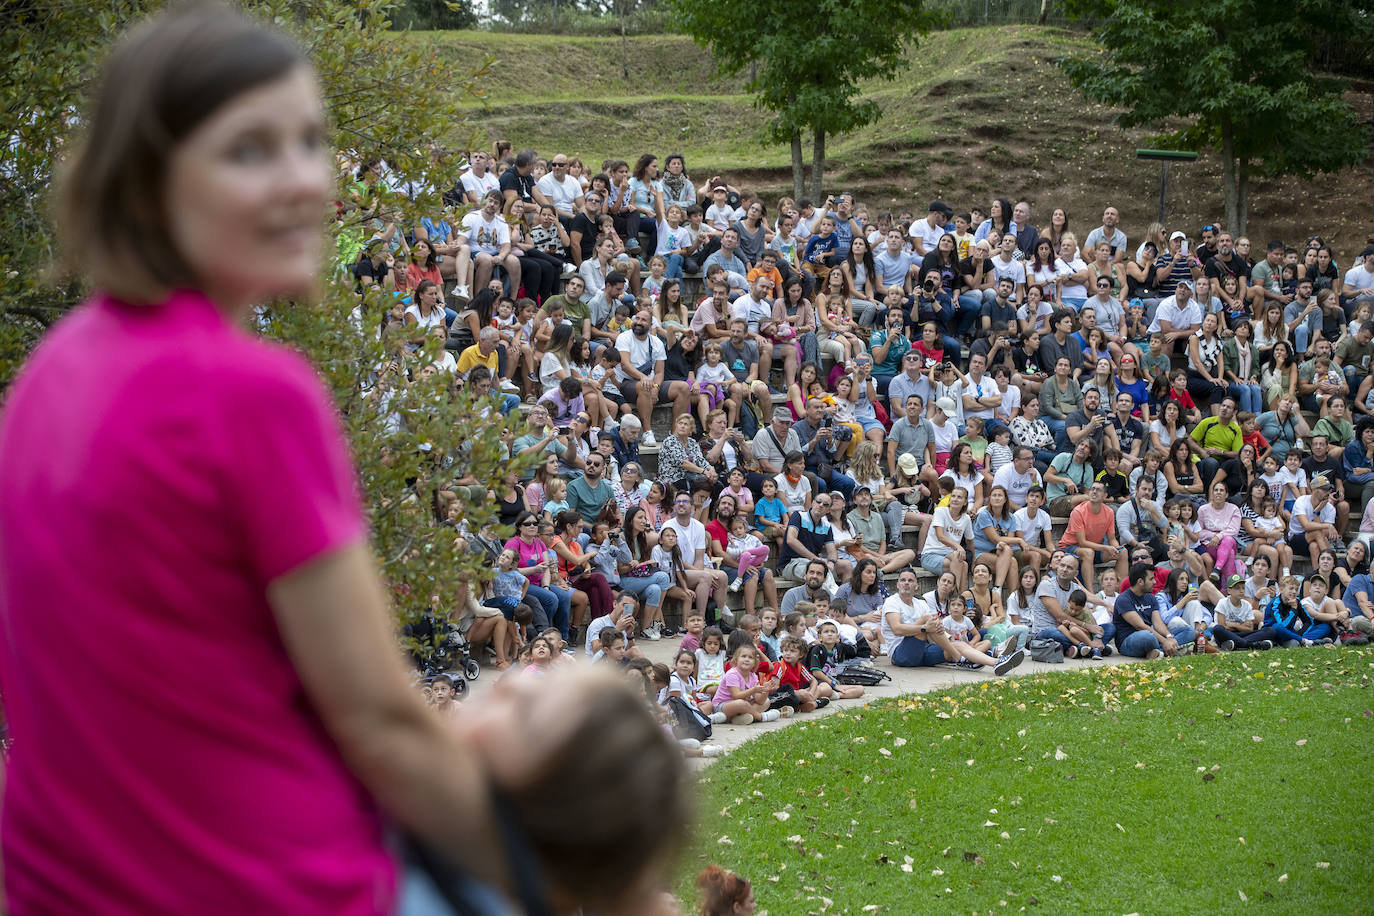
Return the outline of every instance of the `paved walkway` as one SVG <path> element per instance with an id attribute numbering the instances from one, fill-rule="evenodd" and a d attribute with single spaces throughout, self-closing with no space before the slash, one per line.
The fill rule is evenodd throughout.
<path id="1" fill-rule="evenodd" d="M 998 679 L 988 671 L 973 671 L 941 666 L 930 668 L 899 668 L 890 665 L 886 656 L 876 660 L 879 667 L 891 675 L 892 680 L 880 686 L 866 688 L 865 697 L 857 700 L 834 701 L 825 708 L 809 714 L 799 714 L 791 718 L 768 723 L 757 723 L 746 726 L 716 725 L 708 742 L 725 748 L 727 753 L 750 739 L 802 719 L 811 719 L 832 714 L 840 708 L 856 709 L 873 700 L 910 694 L 931 692 L 946 688 Z M 1011 676 L 1078 670 L 1124 663 L 1137 663 L 1141 661 L 1116 654 L 1109 658 L 1098 661 L 1069 660 L 1057 665 L 1026 660 Z M 655 641 L 641 640 L 637 643 L 647 658 L 670 666 L 680 638 Z M 496 681 L 499 673 L 485 668 L 477 681 L 469 682 L 470 690 L 469 701 L 478 700 Z M 693 759 L 698 764 L 708 765 L 713 758 Z M 578 646 L 578 663 L 586 663 L 582 650 Z"/>

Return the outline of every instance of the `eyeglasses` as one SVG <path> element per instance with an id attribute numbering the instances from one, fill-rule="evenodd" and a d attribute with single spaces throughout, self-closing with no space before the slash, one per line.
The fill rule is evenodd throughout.
<path id="1" fill-rule="evenodd" d="M 568 163 L 564 162 L 558 162 L 556 161 L 551 164 L 555 168 L 566 168 Z"/>
<path id="2" fill-rule="evenodd" d="M 584 201 L 590 203 L 597 203 L 601 202 L 601 198 L 596 196 L 588 195 L 584 197 Z"/>
<path id="3" fill-rule="evenodd" d="M 537 521 L 533 520 L 529 520 L 520 523 L 519 527 L 537 526 Z"/>
<path id="4" fill-rule="evenodd" d="M 1201 232 L 1215 232 L 1217 228 L 1214 224 L 1210 224 L 1202 226 Z"/>

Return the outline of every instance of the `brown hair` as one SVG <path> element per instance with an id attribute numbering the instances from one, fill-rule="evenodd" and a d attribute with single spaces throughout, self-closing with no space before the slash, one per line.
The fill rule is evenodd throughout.
<path id="1" fill-rule="evenodd" d="M 301 50 L 286 36 L 216 3 L 192 3 L 146 21 L 123 38 L 104 63 L 98 92 L 88 112 L 84 139 L 64 170 L 56 219 L 64 231 L 65 267 L 74 268 L 79 258 L 95 287 L 134 303 L 152 303 L 176 287 L 196 281 L 179 253 L 167 222 L 164 194 L 169 164 L 177 146 L 227 102 L 307 65 Z"/>
<path id="2" fill-rule="evenodd" d="M 575 675 L 588 686 L 578 712 L 579 721 L 567 738 L 523 785 L 508 787 L 509 800 L 551 884 L 594 909 L 613 905 L 656 886 L 661 872 L 676 854 L 681 839 L 687 834 L 688 810 L 684 756 L 646 707 L 643 693 L 636 694 L 616 674 L 588 669 Z M 636 804 L 606 806 L 601 792 L 568 792 L 568 786 L 588 787 L 603 785 L 609 774 L 616 774 L 618 785 Z"/>
<path id="3" fill-rule="evenodd" d="M 734 873 L 726 871 L 715 865 L 709 865 L 698 876 L 695 883 L 701 889 L 703 898 L 700 910 L 701 916 L 725 916 L 733 911 L 748 898 L 751 888 L 750 882 Z"/>

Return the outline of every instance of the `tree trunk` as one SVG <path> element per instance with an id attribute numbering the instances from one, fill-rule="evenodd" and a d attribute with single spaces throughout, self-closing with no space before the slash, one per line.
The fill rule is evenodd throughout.
<path id="1" fill-rule="evenodd" d="M 816 131 L 814 137 L 812 171 L 812 201 L 818 204 L 824 200 L 823 179 L 825 160 L 825 131 Z"/>
<path id="2" fill-rule="evenodd" d="M 1222 117 L 1222 146 L 1221 151 L 1223 174 L 1223 188 L 1226 218 L 1226 228 L 1238 237 L 1244 231 L 1241 224 L 1237 186 L 1236 167 L 1234 148 L 1234 127 L 1229 117 Z"/>
<path id="3" fill-rule="evenodd" d="M 1037 20 L 1037 24 L 1042 26 L 1046 24 L 1049 16 L 1052 4 L 1052 0 L 1042 0 L 1041 6 Z"/>
<path id="4" fill-rule="evenodd" d="M 1247 233 L 1249 196 L 1249 164 L 1247 159 L 1242 158 L 1239 163 L 1238 195 L 1238 224 L 1237 233 L 1241 235 Z M 1256 246 L 1252 245 L 1252 252 L 1256 250 Z"/>
<path id="5" fill-rule="evenodd" d="M 805 197 L 805 180 L 801 133 L 799 129 L 793 129 L 790 142 L 791 150 L 794 200 L 799 201 Z"/>
<path id="6" fill-rule="evenodd" d="M 622 41 L 622 66 L 623 78 L 627 81 L 629 80 L 628 63 L 628 44 L 626 30 L 626 6 L 630 0 L 621 0 L 618 4 L 619 12 L 620 29 Z"/>

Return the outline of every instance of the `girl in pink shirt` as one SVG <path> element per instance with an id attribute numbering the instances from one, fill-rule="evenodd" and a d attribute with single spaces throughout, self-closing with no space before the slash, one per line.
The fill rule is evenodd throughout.
<path id="1" fill-rule="evenodd" d="M 740 646 L 732 656 L 730 666 L 718 684 L 713 700 L 714 708 L 723 714 L 732 725 L 740 725 L 777 720 L 780 716 L 779 711 L 769 709 L 769 692 L 777 687 L 776 679 L 761 684 L 757 674 L 758 660 L 757 651 L 751 646 Z"/>

